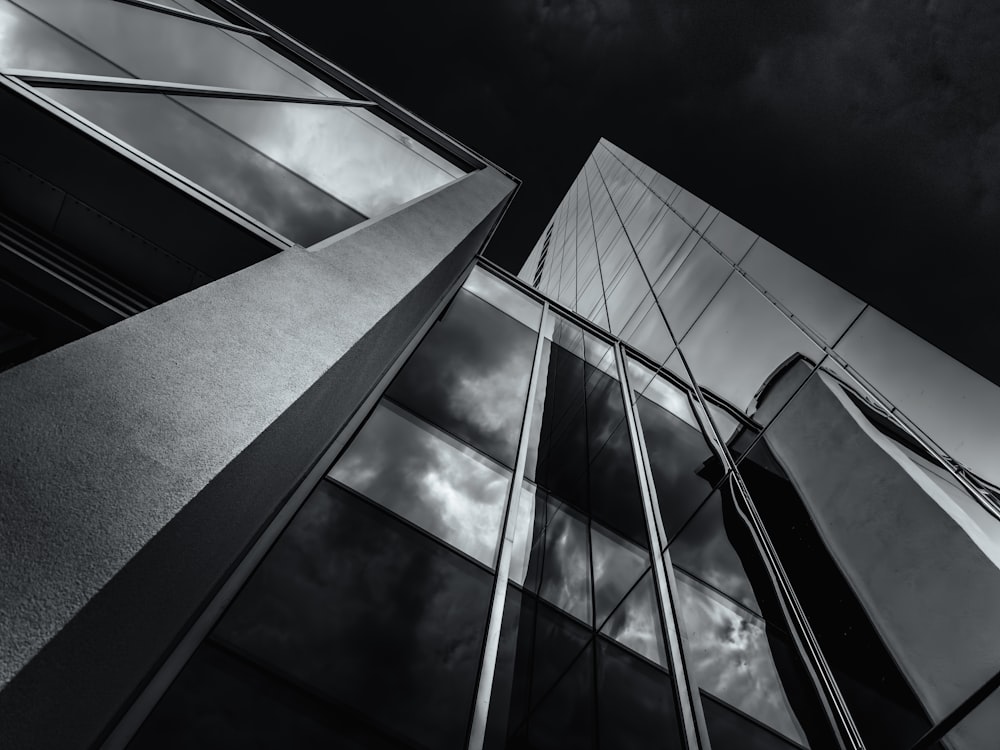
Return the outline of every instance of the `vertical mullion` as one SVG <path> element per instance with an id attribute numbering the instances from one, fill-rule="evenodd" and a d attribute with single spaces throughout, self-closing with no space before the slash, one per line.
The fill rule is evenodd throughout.
<path id="1" fill-rule="evenodd" d="M 682 730 L 688 750 L 710 750 L 707 733 L 701 732 L 698 721 L 699 709 L 696 690 L 686 666 L 681 645 L 677 606 L 676 581 L 665 572 L 663 558 L 659 551 L 661 546 L 655 520 L 650 489 L 652 484 L 648 463 L 639 431 L 639 424 L 634 409 L 621 342 L 616 340 L 614 345 L 620 383 L 625 405 L 625 413 L 638 476 L 645 520 L 650 543 L 651 562 L 660 606 L 660 615 L 666 631 L 668 655 L 676 688 L 681 717 Z"/>
<path id="2" fill-rule="evenodd" d="M 536 394 L 540 372 L 540 366 L 545 338 L 544 334 L 546 321 L 550 311 L 547 300 L 543 305 L 537 338 L 514 470 L 510 484 L 502 530 L 501 545 L 496 568 L 496 577 L 480 671 L 469 741 L 467 750 L 482 750 L 488 716 L 509 578 L 509 572 L 518 508 L 520 500 Z"/>

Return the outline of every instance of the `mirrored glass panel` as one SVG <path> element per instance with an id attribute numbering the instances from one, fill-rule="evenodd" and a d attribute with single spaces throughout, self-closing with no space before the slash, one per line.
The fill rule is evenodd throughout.
<path id="1" fill-rule="evenodd" d="M 719 706 L 751 717 L 779 735 L 804 747 L 833 748 L 831 732 L 805 673 L 799 666 L 790 643 L 784 635 L 770 627 L 761 619 L 678 571 L 677 576 L 682 639 L 689 654 L 693 676 L 701 691 L 717 699 Z M 713 711 L 705 705 L 706 718 L 714 748 Z"/>
<path id="2" fill-rule="evenodd" d="M 611 613 L 601 628 L 601 632 L 617 642 L 666 670 L 667 660 L 661 622 L 653 580 L 652 570 L 647 569 L 646 574 L 635 584 L 626 597 Z"/>
<path id="3" fill-rule="evenodd" d="M 653 478 L 657 505 L 666 538 L 672 538 L 710 493 L 714 484 L 720 480 L 724 472 L 723 465 L 704 436 L 694 413 L 691 398 L 688 391 L 662 377 L 654 377 L 635 402 Z"/>
<path id="4" fill-rule="evenodd" d="M 492 566 L 499 536 L 510 472 L 495 462 L 387 400 L 380 404 L 331 471 L 330 477 L 389 509 L 487 565 Z"/>
<path id="5" fill-rule="evenodd" d="M 254 37 L 111 0 L 12 0 L 42 21 L 116 66 L 118 72 L 109 75 L 173 82 L 247 89 L 302 96 L 329 96 L 345 98 L 344 94 L 286 58 L 280 56 Z M 48 67 L 44 69 L 70 73 L 94 71 Z M 194 6 L 191 11 L 204 14 L 204 7 Z"/>
<path id="6" fill-rule="evenodd" d="M 637 583 L 640 577 L 649 565 L 649 557 L 647 552 L 597 524 L 591 524 L 591 551 L 593 568 L 595 601 L 595 624 L 599 628 Z"/>
<path id="7" fill-rule="evenodd" d="M 1000 386 L 995 385 L 872 308 L 867 308 L 835 350 L 870 383 L 946 451 L 973 471 L 995 484 L 1000 484 L 1000 428 Z"/>
<path id="8" fill-rule="evenodd" d="M 747 253 L 757 236 L 757 235 L 726 215 L 717 213 L 705 232 L 704 237 L 727 256 L 733 262 L 739 262 Z"/>
<path id="9" fill-rule="evenodd" d="M 323 480 L 224 614 L 191 664 L 169 690 L 131 747 L 221 747 L 262 746 L 270 736 L 281 746 L 315 747 L 320 740 L 339 747 L 385 747 L 412 746 L 462 748 L 465 744 L 491 593 L 491 577 L 483 570 L 363 500 Z"/>
<path id="10" fill-rule="evenodd" d="M 62 90 L 49 89 L 45 93 L 169 168 L 208 190 L 238 209 L 302 245 L 308 245 L 362 221 L 364 216 L 285 164 L 273 159 L 207 120 L 181 101 L 184 97 L 171 98 L 156 94 Z M 275 139 L 283 137 L 281 132 L 274 132 Z"/>
<path id="11" fill-rule="evenodd" d="M 710 390 L 746 413 L 754 415 L 765 398 L 772 405 L 792 394 L 784 390 L 804 366 L 809 369 L 821 360 L 823 353 L 809 338 L 741 277 L 732 275 L 681 342 L 680 346 L 699 385 Z M 683 372 L 679 359 L 675 362 L 668 361 L 668 367 L 676 372 Z M 765 423 L 760 415 L 756 420 Z"/>
<path id="12" fill-rule="evenodd" d="M 43 20 L 37 15 L 9 0 L 0 0 L 0 62 L 0 67 L 8 69 L 24 69 L 57 72 L 69 72 L 118 77 L 129 77 L 127 72 Z M 71 2 L 62 5 L 72 6 Z"/>
<path id="13" fill-rule="evenodd" d="M 389 398 L 477 449 L 513 468 L 537 339 L 536 333 L 467 290 L 458 293 L 440 321 L 435 324 L 394 380 L 386 394 Z M 521 295 L 510 289 L 512 301 Z"/>
<path id="14" fill-rule="evenodd" d="M 525 325 L 535 330 L 539 328 L 542 305 L 536 300 L 522 293 L 493 274 L 477 265 L 473 270 L 465 283 L 464 288 Z"/>
<path id="15" fill-rule="evenodd" d="M 740 265 L 760 286 L 777 299 L 796 317 L 800 319 L 830 345 L 835 343 L 865 306 L 863 302 L 763 239 L 758 239 Z"/>
<path id="16" fill-rule="evenodd" d="M 660 279 L 657 285 L 657 296 L 675 337 L 681 340 L 701 313 L 718 292 L 732 272 L 732 266 L 702 239 L 681 264 L 668 270 Z"/>
<path id="17" fill-rule="evenodd" d="M 653 665 L 637 657 L 603 638 L 597 638 L 597 687 L 598 707 L 597 718 L 599 747 L 635 750 L 654 747 L 666 750 L 679 750 L 683 747 L 676 714 L 674 691 L 670 677 Z"/>

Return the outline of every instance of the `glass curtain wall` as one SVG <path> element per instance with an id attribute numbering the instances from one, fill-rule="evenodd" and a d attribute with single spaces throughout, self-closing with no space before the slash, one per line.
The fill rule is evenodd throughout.
<path id="1" fill-rule="evenodd" d="M 130 748 L 190 747 L 581 748 L 839 749 L 838 731 L 798 642 L 772 568 L 763 555 L 732 465 L 737 443 L 752 444 L 753 427 L 712 402 L 706 407 L 690 383 L 482 267 L 477 267 L 388 385 L 375 407 L 162 695 L 129 744 Z M 712 424 L 734 424 L 725 443 Z"/>
<path id="2" fill-rule="evenodd" d="M 231 22 L 196 0 L 172 0 L 166 3 L 128 3 L 115 0 L 0 0 L 0 72 L 33 86 L 33 91 L 159 168 L 206 195 L 216 205 L 266 227 L 285 239 L 306 246 L 457 179 L 465 171 L 381 117 L 372 103 L 355 99 L 346 89 L 284 53 L 263 32 Z"/>
<path id="3" fill-rule="evenodd" d="M 746 638 L 766 645 L 773 667 L 758 672 L 757 684 L 772 682 L 776 673 L 787 687 L 796 684 L 781 655 L 786 645 L 797 641 L 833 712 L 844 716 L 841 733 L 850 747 L 982 749 L 984 709 L 976 709 L 1000 671 L 1000 650 L 993 635 L 1000 627 L 1000 463 L 1000 389 L 613 145 L 602 140 L 571 187 L 560 210 L 578 218 L 575 248 L 553 243 L 545 269 L 573 264 L 586 284 L 576 290 L 543 272 L 536 288 L 636 348 L 639 364 L 629 365 L 661 526 L 676 575 L 682 628 L 692 621 L 700 637 L 691 648 L 705 657 L 692 670 L 698 680 L 722 679 L 703 676 L 708 662 L 724 653 L 721 643 L 704 637 L 710 623 L 737 622 Z M 798 704 L 797 690 L 789 687 L 785 699 L 752 706 L 731 693 L 729 702 L 792 742 L 815 744 L 808 728 L 815 708 Z M 745 558 L 752 546 L 767 552 L 766 577 Z M 769 578 L 790 594 L 776 598 L 762 582 Z M 774 613 L 794 614 L 792 632 Z M 713 701 L 723 690 L 699 686 Z M 710 735 L 712 710 L 703 700 Z"/>

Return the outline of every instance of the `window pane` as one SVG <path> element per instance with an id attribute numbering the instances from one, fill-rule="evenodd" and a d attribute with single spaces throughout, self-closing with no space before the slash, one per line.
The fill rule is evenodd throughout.
<path id="1" fill-rule="evenodd" d="M 269 48 L 256 38 L 162 13 L 109 0 L 15 0 L 19 5 L 116 66 L 119 72 L 107 74 L 137 78 L 266 91 L 291 95 L 345 97 L 340 91 Z M 204 7 L 192 6 L 191 11 L 205 15 Z M 62 72 L 86 72 L 73 68 L 61 68 Z"/>
<path id="2" fill-rule="evenodd" d="M 441 320 L 436 323 L 395 378 L 386 395 L 421 417 L 511 467 L 515 459 L 537 337 L 533 331 L 468 291 L 461 290 Z"/>
<path id="3" fill-rule="evenodd" d="M 0 67 L 6 68 L 81 73 L 119 77 L 127 77 L 127 72 L 121 69 L 50 25 L 8 0 L 0 0 Z M 64 3 L 69 8 L 73 3 Z"/>
<path id="4" fill-rule="evenodd" d="M 591 551 L 593 563 L 595 601 L 595 623 L 598 628 L 631 590 L 643 573 L 649 566 L 649 557 L 647 552 L 610 531 L 603 529 L 597 524 L 591 524 Z"/>
<path id="5" fill-rule="evenodd" d="M 309 245 L 362 221 L 363 216 L 284 165 L 252 148 L 242 141 L 204 119 L 179 101 L 184 97 L 169 98 L 163 95 L 51 89 L 45 93 L 165 165 L 287 237 L 304 245 Z"/>
<path id="6" fill-rule="evenodd" d="M 718 213 L 704 234 L 704 236 L 734 262 L 738 262 L 744 257 L 756 238 L 756 234 L 747 229 L 726 215 Z"/>
<path id="7" fill-rule="evenodd" d="M 602 633 L 665 669 L 667 662 L 661 623 L 651 569 L 646 573 L 621 604 L 614 610 L 601 629 Z"/>
<path id="8" fill-rule="evenodd" d="M 719 290 L 732 272 L 732 266 L 703 240 L 697 243 L 692 252 L 676 270 L 665 286 L 666 272 L 657 285 L 657 295 L 674 335 L 680 340 Z"/>
<path id="9" fill-rule="evenodd" d="M 765 240 L 758 239 L 740 266 L 769 293 L 781 302 L 789 311 L 822 337 L 829 345 L 833 345 L 865 306 L 863 302 Z"/>
<path id="10" fill-rule="evenodd" d="M 329 476 L 400 515 L 487 565 L 493 566 L 510 473 L 499 465 L 389 402 L 382 402 L 331 471 Z"/>
<path id="11" fill-rule="evenodd" d="M 730 402 L 738 409 L 753 415 L 759 393 L 790 365 L 795 354 L 803 355 L 813 366 L 819 362 L 823 353 L 812 341 L 740 276 L 734 274 L 726 283 L 679 345 L 698 383 Z M 772 403 L 777 399 L 777 392 L 769 387 L 768 392 Z"/>
<path id="12" fill-rule="evenodd" d="M 790 642 L 762 620 L 678 571 L 677 576 L 682 638 L 689 653 L 694 677 L 701 690 L 750 716 L 779 733 L 806 747 L 830 747 L 830 731 L 804 671 L 798 664 Z M 823 737 L 827 742 L 809 742 L 811 738 Z"/>
<path id="13" fill-rule="evenodd" d="M 658 376 L 653 379 L 643 395 L 638 397 L 636 404 L 652 472 L 660 516 L 668 538 L 672 538 L 710 492 L 723 473 L 722 465 L 703 435 L 696 419 L 687 392 Z"/>
<path id="14" fill-rule="evenodd" d="M 544 530 L 544 540 L 541 545 L 534 544 L 532 550 L 542 554 L 537 563 L 541 571 L 540 596 L 547 601 L 584 622 L 590 623 L 592 615 L 591 586 L 587 532 L 587 524 L 584 517 L 553 498 L 546 502 L 546 524 Z"/>
<path id="15" fill-rule="evenodd" d="M 487 573 L 367 503 L 325 481 L 319 485 L 240 592 L 209 637 L 165 695 L 130 746 L 134 748 L 287 746 L 302 747 L 396 748 L 412 745 L 457 749 L 464 747 L 491 594 L 491 578 Z"/>
<path id="16" fill-rule="evenodd" d="M 539 326 L 542 306 L 538 301 L 522 293 L 496 276 L 477 265 L 473 270 L 466 282 L 464 288 L 525 325 L 536 330 Z"/>
<path id="17" fill-rule="evenodd" d="M 597 640 L 597 678 L 599 747 L 608 749 L 635 750 L 654 748 L 661 750 L 679 750 L 683 747 L 676 714 L 673 684 L 668 675 L 602 638 Z"/>

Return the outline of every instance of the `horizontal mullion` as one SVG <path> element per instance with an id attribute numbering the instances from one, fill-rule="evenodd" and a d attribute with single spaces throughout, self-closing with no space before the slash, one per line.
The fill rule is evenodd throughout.
<path id="1" fill-rule="evenodd" d="M 177 17 L 194 22 L 261 38 L 270 38 L 266 32 L 256 29 L 201 15 L 197 13 L 178 8 L 167 6 L 147 0 L 114 0 L 117 2 L 142 8 L 155 12 Z"/>
<path id="2" fill-rule="evenodd" d="M 375 108 L 377 104 L 363 100 L 341 99 L 318 96 L 294 96 L 271 92 L 151 80 L 15 69 L 3 69 L 0 73 L 16 78 L 29 85 L 53 88 L 146 93 L 212 98 L 315 104 L 333 106 Z"/>

